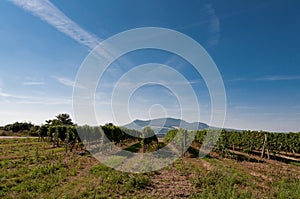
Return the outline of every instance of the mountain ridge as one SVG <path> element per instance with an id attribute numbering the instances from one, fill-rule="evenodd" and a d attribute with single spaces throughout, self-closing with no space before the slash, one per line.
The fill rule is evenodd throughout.
<path id="1" fill-rule="evenodd" d="M 168 117 L 166 118 L 159 118 L 148 120 L 143 120 L 137 119 L 128 124 L 124 125 L 124 127 L 141 131 L 144 127 L 149 126 L 154 130 L 156 134 L 165 134 L 170 130 L 174 129 L 183 128 L 191 131 L 192 130 L 199 130 L 211 128 L 210 126 L 204 123 L 200 122 L 186 122 L 185 120 L 174 118 Z"/>

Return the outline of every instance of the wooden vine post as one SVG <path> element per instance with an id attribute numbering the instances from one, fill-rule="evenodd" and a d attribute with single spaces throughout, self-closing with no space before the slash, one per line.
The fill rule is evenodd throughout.
<path id="1" fill-rule="evenodd" d="M 267 140 L 267 134 L 264 134 L 264 140 L 261 154 L 261 158 L 263 158 L 265 154 L 265 149 L 267 152 L 267 158 L 270 159 L 269 149 L 266 150 Z"/>
<path id="2" fill-rule="evenodd" d="M 186 149 L 187 134 L 187 131 L 185 130 L 183 130 L 183 138 L 182 136 L 183 140 L 182 143 L 183 143 L 182 147 L 182 151 L 183 157 L 185 157 Z"/>

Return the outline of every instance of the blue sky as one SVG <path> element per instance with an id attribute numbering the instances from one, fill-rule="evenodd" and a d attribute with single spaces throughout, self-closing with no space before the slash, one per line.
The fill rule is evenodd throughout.
<path id="1" fill-rule="evenodd" d="M 300 48 L 300 1 L 294 0 L 242 1 L 238 0 L 218 1 L 177 1 L 165 0 L 141 1 L 137 0 L 125 1 L 104 1 L 54 0 L 50 1 L 4 0 L 0 2 L 0 106 L 0 125 L 18 121 L 29 121 L 40 124 L 60 113 L 65 112 L 72 114 L 72 91 L 77 72 L 87 55 L 99 42 L 128 29 L 144 27 L 162 27 L 180 31 L 200 43 L 207 51 L 215 62 L 223 78 L 227 96 L 227 114 L 225 127 L 277 131 L 300 131 L 300 109 Z M 209 93 L 200 75 L 196 74 L 192 66 L 184 60 L 171 53 L 150 49 L 131 53 L 120 58 L 119 64 L 112 65 L 96 91 L 96 112 L 100 123 L 113 121 L 109 102 L 113 86 L 123 74 L 138 65 L 153 62 L 169 65 L 180 72 L 190 81 L 197 94 L 201 110 L 201 120 L 209 124 L 211 107 Z M 180 117 L 177 98 L 165 88 L 155 85 L 147 85 L 137 90 L 130 100 L 131 118 L 147 119 L 162 116 Z M 190 122 L 194 120 L 191 112 L 191 117 L 183 118 Z"/>

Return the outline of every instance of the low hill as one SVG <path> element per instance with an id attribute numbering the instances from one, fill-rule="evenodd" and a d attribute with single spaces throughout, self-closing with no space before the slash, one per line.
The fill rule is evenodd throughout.
<path id="1" fill-rule="evenodd" d="M 199 122 L 194 122 L 190 123 L 185 121 L 186 120 L 171 118 L 157 118 L 159 119 L 147 120 L 134 120 L 134 121 L 130 123 L 125 125 L 127 128 L 136 130 L 141 131 L 144 127 L 149 126 L 154 130 L 156 134 L 166 134 L 169 130 L 174 129 L 183 128 L 189 130 L 198 130 L 210 128 L 207 124 Z"/>

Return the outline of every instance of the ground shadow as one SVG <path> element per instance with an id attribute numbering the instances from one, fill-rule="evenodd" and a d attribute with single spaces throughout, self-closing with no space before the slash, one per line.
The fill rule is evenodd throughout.
<path id="1" fill-rule="evenodd" d="M 139 152 L 142 147 L 140 143 L 135 143 L 137 144 L 134 144 L 128 147 L 123 149 L 123 150 L 135 153 Z"/>
<path id="2" fill-rule="evenodd" d="M 254 158 L 247 155 L 241 154 L 240 153 L 228 152 L 228 153 L 227 157 L 231 159 L 233 159 L 240 162 L 244 161 L 251 162 L 261 163 L 265 163 L 265 161 L 260 159 Z"/>

